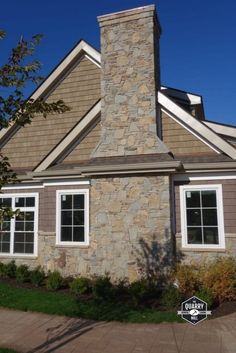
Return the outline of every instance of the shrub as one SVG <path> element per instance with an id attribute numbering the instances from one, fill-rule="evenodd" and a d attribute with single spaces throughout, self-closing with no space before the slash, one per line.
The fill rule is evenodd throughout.
<path id="1" fill-rule="evenodd" d="M 174 275 L 177 282 L 180 293 L 186 298 L 188 298 L 192 296 L 201 288 L 202 284 L 201 272 L 199 268 L 199 266 L 192 264 L 178 264 Z"/>
<path id="2" fill-rule="evenodd" d="M 127 297 L 129 289 L 129 284 L 127 279 L 121 279 L 117 281 L 113 288 L 114 294 L 114 295 L 117 300 L 122 299 L 125 297 Z"/>
<path id="3" fill-rule="evenodd" d="M 4 265 L 4 270 L 5 276 L 11 278 L 15 278 L 16 276 L 16 271 L 17 267 L 14 260 L 13 260 L 7 264 Z"/>
<path id="4" fill-rule="evenodd" d="M 207 265 L 203 274 L 203 279 L 204 287 L 209 289 L 213 295 L 215 300 L 220 303 L 229 300 L 236 300 L 236 260 L 232 258 L 226 257 L 222 257 L 212 262 Z"/>
<path id="5" fill-rule="evenodd" d="M 177 288 L 173 286 L 168 286 L 170 287 L 165 288 L 162 292 L 160 300 L 160 304 L 167 309 L 176 309 L 180 304 L 183 300 L 183 297 L 178 288 Z"/>
<path id="6" fill-rule="evenodd" d="M 201 299 L 207 303 L 209 309 L 210 308 L 212 307 L 214 302 L 214 298 L 213 294 L 210 289 L 203 287 L 195 294 L 199 299 Z"/>
<path id="7" fill-rule="evenodd" d="M 57 290 L 61 288 L 63 284 L 63 278 L 59 272 L 57 271 L 52 271 L 54 272 L 49 272 L 46 282 L 46 286 L 48 290 L 52 290 L 53 291 Z"/>
<path id="8" fill-rule="evenodd" d="M 108 300 L 112 298 L 113 294 L 113 286 L 110 280 L 110 277 L 108 276 L 99 276 L 101 277 L 97 277 L 94 281 L 92 290 L 93 294 L 96 299 L 104 299 Z"/>
<path id="9" fill-rule="evenodd" d="M 0 278 L 5 276 L 5 264 L 4 264 L 0 262 Z"/>
<path id="10" fill-rule="evenodd" d="M 45 278 L 45 273 L 41 267 L 39 266 L 37 267 L 33 270 L 30 273 L 30 280 L 33 285 L 37 286 L 37 287 L 42 285 Z"/>
<path id="11" fill-rule="evenodd" d="M 70 284 L 70 288 L 72 293 L 76 295 L 81 295 L 90 293 L 92 288 L 92 284 L 90 279 L 83 277 L 78 277 L 80 278 L 75 278 Z"/>
<path id="12" fill-rule="evenodd" d="M 149 294 L 150 294 L 150 290 L 149 283 L 146 279 L 142 279 L 131 283 L 129 287 L 129 294 L 131 297 L 133 304 L 136 305 L 140 304 L 143 299 Z"/>
<path id="13" fill-rule="evenodd" d="M 29 279 L 29 267 L 27 265 L 23 265 L 24 264 L 20 265 L 20 266 L 16 268 L 16 280 L 19 282 L 27 282 Z"/>

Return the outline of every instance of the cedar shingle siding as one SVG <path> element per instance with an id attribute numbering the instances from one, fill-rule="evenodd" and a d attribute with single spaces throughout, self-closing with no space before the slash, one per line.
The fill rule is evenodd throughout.
<path id="1" fill-rule="evenodd" d="M 217 154 L 213 150 L 195 136 L 179 124 L 169 117 L 169 116 L 162 112 L 162 128 L 163 140 L 164 142 L 174 154 L 189 154 L 198 152 L 199 153 L 210 153 Z"/>
<path id="2" fill-rule="evenodd" d="M 20 129 L 18 131 L 2 149 L 3 153 L 8 156 L 13 168 L 22 168 L 31 170 L 41 161 L 66 134 L 83 116 L 100 97 L 100 69 L 85 56 L 74 69 L 61 81 L 50 95 L 48 101 L 63 99 L 65 103 L 69 106 L 71 110 L 63 114 L 51 115 L 45 119 L 40 115 L 34 118 L 31 124 Z"/>

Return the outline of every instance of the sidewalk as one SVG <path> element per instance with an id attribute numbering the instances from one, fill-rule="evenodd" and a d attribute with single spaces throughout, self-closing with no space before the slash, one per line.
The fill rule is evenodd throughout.
<path id="1" fill-rule="evenodd" d="M 187 323 L 185 324 L 129 324 L 113 322 L 97 322 L 86 320 L 74 319 L 37 313 L 31 313 L 16 311 L 0 308 L 0 347 L 12 348 L 25 353 L 48 353 L 52 352 L 69 353 L 182 353 L 236 353 L 236 313 L 216 319 L 208 320 L 203 322 L 196 326 Z"/>

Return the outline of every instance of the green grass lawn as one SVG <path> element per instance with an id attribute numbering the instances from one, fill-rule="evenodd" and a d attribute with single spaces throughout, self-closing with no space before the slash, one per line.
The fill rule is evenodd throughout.
<path id="1" fill-rule="evenodd" d="M 0 348 L 0 353 L 17 353 L 15 350 L 4 348 Z"/>
<path id="2" fill-rule="evenodd" d="M 85 301 L 76 300 L 72 295 L 59 292 L 48 292 L 36 289 L 31 289 L 21 288 L 11 285 L 3 283 L 0 283 L 0 306 L 18 310 L 42 312 L 44 313 L 51 314 L 63 315 L 71 317 L 77 317 L 95 320 L 117 321 L 143 323 L 179 322 L 183 322 L 181 318 L 177 316 L 176 312 L 172 312 L 158 311 L 149 309 L 137 308 L 129 306 L 128 304 L 111 302 L 98 302 L 93 300 Z"/>

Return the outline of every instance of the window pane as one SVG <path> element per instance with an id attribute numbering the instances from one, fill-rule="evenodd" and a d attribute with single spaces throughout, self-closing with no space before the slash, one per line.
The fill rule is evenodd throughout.
<path id="1" fill-rule="evenodd" d="M 202 210 L 203 214 L 203 225 L 208 226 L 217 226 L 217 210 L 215 209 L 204 209 Z"/>
<path id="2" fill-rule="evenodd" d="M 187 191 L 185 192 L 186 198 L 186 204 L 187 208 L 192 208 L 196 207 L 196 208 L 200 207 L 200 191 Z"/>
<path id="3" fill-rule="evenodd" d="M 70 241 L 68 242 L 72 241 L 72 227 L 61 227 L 61 241 Z"/>
<path id="4" fill-rule="evenodd" d="M 32 254 L 34 252 L 33 243 L 26 243 L 25 246 L 25 253 L 28 254 Z"/>
<path id="5" fill-rule="evenodd" d="M 61 209 L 72 209 L 72 195 L 61 195 Z"/>
<path id="6" fill-rule="evenodd" d="M 200 226 L 201 224 L 201 210 L 199 209 L 188 209 L 187 212 L 187 225 L 189 226 L 193 225 L 191 226 Z"/>
<path id="7" fill-rule="evenodd" d="M 3 231 L 10 231 L 10 227 L 11 223 L 9 221 L 5 221 L 7 222 L 2 222 L 4 223 L 0 224 L 0 229 Z"/>
<path id="8" fill-rule="evenodd" d="M 35 198 L 33 197 L 27 197 L 26 200 L 26 207 L 34 207 L 35 205 Z"/>
<path id="9" fill-rule="evenodd" d="M 25 241 L 28 243 L 33 243 L 34 241 L 34 233 L 25 233 Z"/>
<path id="10" fill-rule="evenodd" d="M 84 227 L 74 227 L 73 241 L 78 242 L 84 242 L 85 238 L 84 237 Z"/>
<path id="11" fill-rule="evenodd" d="M 16 221 L 15 224 L 15 230 L 18 231 L 24 231 L 24 222 L 20 221 Z"/>
<path id="12" fill-rule="evenodd" d="M 0 198 L 0 208 L 3 207 L 11 207 L 11 203 L 12 199 L 10 198 Z"/>
<path id="13" fill-rule="evenodd" d="M 201 227 L 195 227 L 197 228 L 192 227 L 188 227 L 187 229 L 188 235 L 188 244 L 202 244 L 202 232 Z"/>
<path id="14" fill-rule="evenodd" d="M 217 206 L 216 197 L 216 191 L 214 190 L 205 190 L 207 191 L 202 191 L 202 207 L 215 207 Z"/>
<path id="15" fill-rule="evenodd" d="M 203 229 L 204 233 L 204 243 L 207 244 L 219 244 L 218 229 L 217 227 L 206 227 Z"/>
<path id="16" fill-rule="evenodd" d="M 21 232 L 15 232 L 14 235 L 14 241 L 17 243 L 22 243 L 20 242 L 24 243 L 25 239 L 25 233 Z"/>
<path id="17" fill-rule="evenodd" d="M 72 225 L 72 211 L 62 211 L 61 214 L 61 225 Z"/>
<path id="18" fill-rule="evenodd" d="M 0 242 L 10 242 L 10 232 L 0 232 Z"/>
<path id="19" fill-rule="evenodd" d="M 74 209 L 84 209 L 84 195 L 73 195 L 74 199 Z"/>
<path id="20" fill-rule="evenodd" d="M 73 221 L 74 225 L 84 225 L 84 211 L 74 211 L 73 213 L 74 217 Z"/>
<path id="21" fill-rule="evenodd" d="M 25 220 L 28 221 L 34 221 L 34 212 L 25 212 Z"/>
<path id="22" fill-rule="evenodd" d="M 14 253 L 24 253 L 24 243 L 14 243 Z"/>
<path id="23" fill-rule="evenodd" d="M 25 222 L 25 231 L 34 231 L 34 222 Z"/>
<path id="24" fill-rule="evenodd" d="M 26 201 L 25 203 L 25 198 L 23 197 L 16 197 L 15 200 L 15 207 L 25 207 Z"/>
<path id="25" fill-rule="evenodd" d="M 10 243 L 4 242 L 3 244 L 2 242 L 1 252 L 4 253 L 9 253 L 10 251 Z"/>

